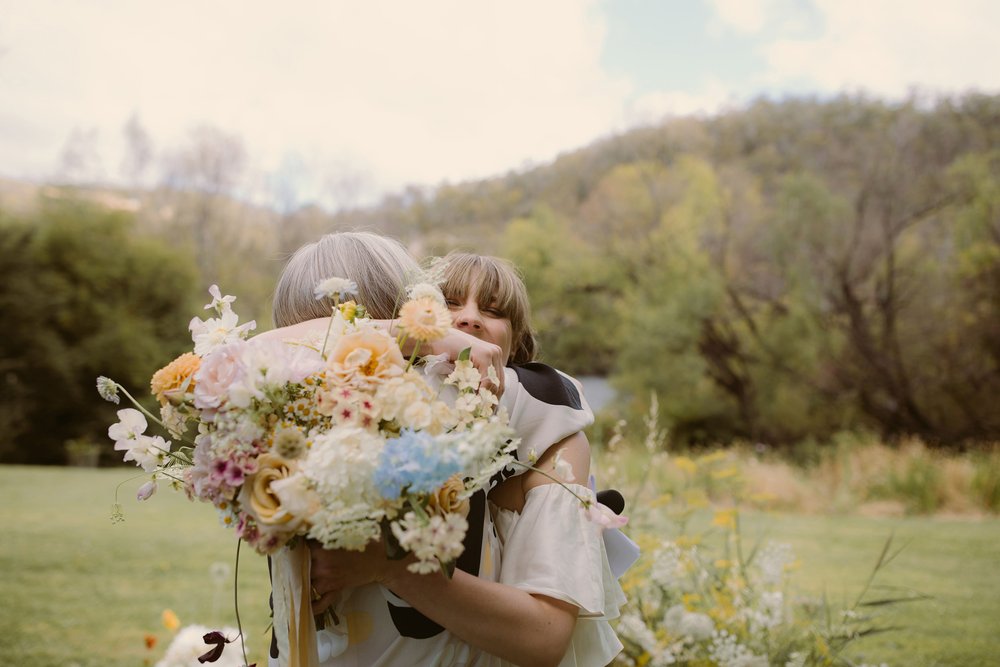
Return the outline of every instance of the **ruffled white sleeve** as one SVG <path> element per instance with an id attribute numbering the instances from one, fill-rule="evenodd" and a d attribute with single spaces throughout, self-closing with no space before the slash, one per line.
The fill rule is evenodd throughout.
<path id="1" fill-rule="evenodd" d="M 534 456 L 540 458 L 549 447 L 570 435 L 582 430 L 594 422 L 594 415 L 586 400 L 580 383 L 574 378 L 546 365 L 534 362 L 505 369 L 505 389 L 499 405 L 509 414 L 509 424 L 515 431 L 519 439 L 517 458 L 521 462 L 529 461 Z M 516 466 L 515 474 L 523 473 L 524 469 Z"/>
<path id="2" fill-rule="evenodd" d="M 530 593 L 543 595 L 564 601 L 579 608 L 578 620 L 566 655 L 560 665 L 564 667 L 608 665 L 623 647 L 608 621 L 619 616 L 619 607 L 625 603 L 625 596 L 610 568 L 600 527 L 588 520 L 578 499 L 558 484 L 544 484 L 527 492 L 523 510 L 519 513 L 502 510 L 496 511 L 496 525 L 502 544 L 500 582 Z M 590 496 L 590 490 L 572 483 L 569 488 L 582 496 Z"/>

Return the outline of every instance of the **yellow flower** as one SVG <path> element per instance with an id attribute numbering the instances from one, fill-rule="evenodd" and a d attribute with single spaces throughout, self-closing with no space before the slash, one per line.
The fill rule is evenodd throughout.
<path id="1" fill-rule="evenodd" d="M 201 365 L 201 358 L 193 353 L 185 353 L 180 356 L 158 371 L 153 375 L 150 383 L 151 391 L 163 406 L 167 404 L 168 398 L 167 394 L 183 387 L 188 391 L 192 391 L 194 387 L 194 375 Z"/>
<path id="2" fill-rule="evenodd" d="M 720 480 L 735 476 L 739 472 L 734 468 L 727 468 L 725 469 L 719 470 L 711 472 L 711 477 L 716 480 Z"/>
<path id="3" fill-rule="evenodd" d="M 432 297 L 427 296 L 406 302 L 399 311 L 399 326 L 410 336 L 421 341 L 433 341 L 444 337 L 448 332 L 452 324 L 450 312 L 447 307 Z"/>
<path id="4" fill-rule="evenodd" d="M 724 569 L 729 569 L 732 565 L 732 561 L 725 559 L 718 559 L 714 561 L 715 568 Z"/>
<path id="5" fill-rule="evenodd" d="M 708 499 L 704 490 L 699 488 L 685 490 L 684 495 L 683 493 L 685 502 L 689 507 L 694 509 L 706 507 L 708 506 Z"/>
<path id="6" fill-rule="evenodd" d="M 469 502 L 467 498 L 458 498 L 465 488 L 461 475 L 456 474 L 451 477 L 438 489 L 430 495 L 428 509 L 431 514 L 443 515 L 447 513 L 454 513 L 466 517 L 469 511 Z"/>
<path id="7" fill-rule="evenodd" d="M 728 529 L 736 529 L 736 509 L 729 509 L 727 510 L 717 510 L 714 515 L 712 522 L 712 526 L 717 526 Z"/>
<path id="8" fill-rule="evenodd" d="M 338 305 L 338 307 L 344 319 L 352 323 L 357 315 L 358 309 L 357 303 L 354 300 L 350 300 Z"/>
<path id="9" fill-rule="evenodd" d="M 725 453 L 721 451 L 717 451 L 710 454 L 703 456 L 699 459 L 698 464 L 703 465 L 709 465 L 713 463 L 725 459 Z"/>
<path id="10" fill-rule="evenodd" d="M 672 499 L 672 494 L 666 493 L 650 501 L 649 507 L 654 509 L 668 505 Z"/>
<path id="11" fill-rule="evenodd" d="M 697 464 L 690 458 L 686 456 L 678 456 L 673 459 L 675 466 L 687 474 L 694 474 L 697 469 Z"/>
<path id="12" fill-rule="evenodd" d="M 161 615 L 161 621 L 164 627 L 172 632 L 176 632 L 180 626 L 180 621 L 176 614 L 170 609 L 164 609 Z"/>
<path id="13" fill-rule="evenodd" d="M 701 536 L 696 536 L 682 535 L 675 540 L 675 544 L 682 549 L 687 549 L 701 544 Z"/>

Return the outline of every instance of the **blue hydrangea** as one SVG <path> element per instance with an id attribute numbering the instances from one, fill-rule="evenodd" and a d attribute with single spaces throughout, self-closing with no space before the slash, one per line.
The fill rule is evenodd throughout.
<path id="1" fill-rule="evenodd" d="M 403 430 L 398 438 L 388 440 L 382 452 L 378 467 L 374 475 L 374 482 L 380 494 L 387 499 L 397 499 L 406 488 L 409 493 L 430 493 L 438 488 L 453 475 L 461 471 L 461 463 L 457 452 L 447 436 L 435 437 L 424 432 Z"/>

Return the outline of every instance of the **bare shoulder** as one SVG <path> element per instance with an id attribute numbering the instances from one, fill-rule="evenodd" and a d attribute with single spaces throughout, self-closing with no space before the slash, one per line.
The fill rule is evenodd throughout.
<path id="1" fill-rule="evenodd" d="M 556 483 L 554 477 L 563 482 L 569 482 L 586 485 L 589 476 L 590 454 L 589 442 L 583 432 L 576 432 L 548 448 L 543 455 L 533 466 L 540 471 L 528 470 L 523 474 L 510 477 L 489 492 L 490 501 L 501 509 L 517 512 L 521 512 L 524 506 L 526 493 L 533 488 L 546 484 Z M 558 474 L 556 470 L 557 455 L 559 460 L 569 463 L 571 473 L 568 477 Z"/>
<path id="2" fill-rule="evenodd" d="M 555 483 L 554 477 L 560 481 L 586 485 L 590 472 L 590 445 L 586 436 L 582 431 L 578 431 L 565 438 L 546 450 L 535 466 L 541 472 L 529 471 L 524 475 L 521 484 L 524 495 L 531 489 L 541 485 Z M 569 476 L 559 474 L 556 469 L 557 459 L 569 464 Z M 562 472 L 567 471 L 564 467 Z"/>

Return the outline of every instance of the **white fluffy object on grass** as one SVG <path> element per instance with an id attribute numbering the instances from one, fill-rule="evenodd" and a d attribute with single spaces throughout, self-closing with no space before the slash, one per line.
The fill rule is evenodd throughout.
<path id="1" fill-rule="evenodd" d="M 205 643 L 203 639 L 205 634 L 218 630 L 229 640 L 237 637 L 238 631 L 233 627 L 217 628 L 206 627 L 202 625 L 192 624 L 180 629 L 169 646 L 164 656 L 156 663 L 155 667 L 203 667 L 197 658 L 210 650 L 214 647 Z M 239 667 L 244 664 L 239 640 L 226 645 L 221 658 L 217 661 L 211 664 L 215 667 Z"/>

